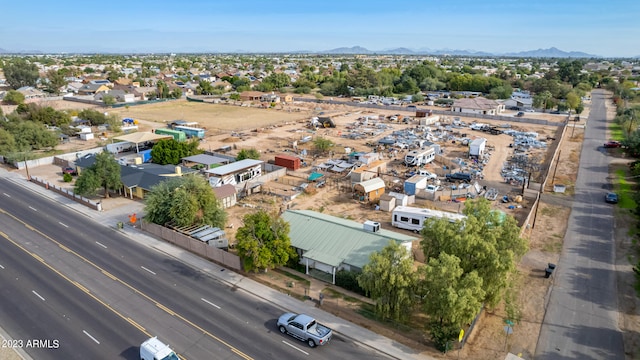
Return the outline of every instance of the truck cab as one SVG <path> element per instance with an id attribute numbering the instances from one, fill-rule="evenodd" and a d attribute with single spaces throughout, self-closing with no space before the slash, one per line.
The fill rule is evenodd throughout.
<path id="1" fill-rule="evenodd" d="M 168 345 L 163 343 L 156 337 L 152 337 L 142 343 L 140 347 L 140 360 L 179 360 L 177 355 Z"/>

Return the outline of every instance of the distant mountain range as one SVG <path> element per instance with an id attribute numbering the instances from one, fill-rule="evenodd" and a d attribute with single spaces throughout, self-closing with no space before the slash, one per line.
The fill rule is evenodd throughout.
<path id="1" fill-rule="evenodd" d="M 554 47 L 547 49 L 542 49 L 518 52 L 504 53 L 494 53 L 478 51 L 460 50 L 445 49 L 437 50 L 425 49 L 413 50 L 406 48 L 399 48 L 377 51 L 372 51 L 359 46 L 352 47 L 343 47 L 321 52 L 327 54 L 386 54 L 390 55 L 394 54 L 403 55 L 441 55 L 464 56 L 476 56 L 480 57 L 487 56 L 501 56 L 531 58 L 539 58 L 543 57 L 554 58 L 597 58 L 601 56 L 575 51 L 568 52 L 560 50 Z"/>
<path id="2" fill-rule="evenodd" d="M 436 50 L 425 48 L 414 50 L 406 48 L 398 48 L 383 50 L 370 50 L 360 46 L 355 46 L 351 47 L 342 47 L 324 51 L 291 51 L 285 53 L 312 54 L 342 54 L 349 55 L 358 54 L 409 55 L 442 55 L 483 57 L 494 56 L 529 58 L 599 58 L 603 56 L 574 51 L 566 52 L 553 47 L 546 49 L 540 49 L 520 52 L 500 53 L 493 53 L 480 51 L 464 50 L 444 49 Z M 43 54 L 44 52 L 38 50 L 20 51 L 11 51 L 0 48 L 0 54 Z M 236 50 L 237 53 L 251 53 L 251 51 Z M 156 51 L 156 53 L 169 53 L 173 51 L 166 50 L 164 51 Z M 118 53 L 113 51 L 105 52 L 106 53 Z M 94 50 L 89 53 L 99 53 Z M 132 52 L 122 52 L 126 54 Z M 208 51 L 202 51 L 204 54 Z"/>

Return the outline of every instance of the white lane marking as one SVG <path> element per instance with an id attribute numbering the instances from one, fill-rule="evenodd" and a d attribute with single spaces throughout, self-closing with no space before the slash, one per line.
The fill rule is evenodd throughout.
<path id="1" fill-rule="evenodd" d="M 4 266 L 0 265 L 0 269 L 5 269 Z"/>
<path id="2" fill-rule="evenodd" d="M 217 305 L 203 298 L 201 298 L 202 301 L 218 309 L 221 309 L 220 306 Z"/>
<path id="3" fill-rule="evenodd" d="M 43 301 L 45 301 L 45 298 L 44 298 L 34 290 L 32 290 L 32 293 L 36 295 L 38 297 Z"/>
<path id="4" fill-rule="evenodd" d="M 86 335 L 91 339 L 98 344 L 100 344 L 100 342 L 94 337 L 85 330 L 83 330 L 83 333 Z"/>
<path id="5" fill-rule="evenodd" d="M 282 341 L 284 344 L 289 346 L 305 354 L 305 355 L 309 355 L 309 353 L 301 349 L 294 345 L 289 343 L 286 341 L 282 340 Z"/>
<path id="6" fill-rule="evenodd" d="M 31 206 L 29 206 L 29 210 L 30 209 L 37 212 L 38 210 L 35 208 Z"/>
<path id="7" fill-rule="evenodd" d="M 2 194 L 5 196 L 11 198 L 11 196 L 9 194 L 5 193 Z"/>
<path id="8" fill-rule="evenodd" d="M 59 224 L 67 228 L 69 227 L 69 226 L 61 222 L 59 222 Z"/>
<path id="9" fill-rule="evenodd" d="M 156 275 L 156 273 L 149 269 L 143 266 L 141 266 L 141 268 L 150 273 L 154 275 Z"/>
<path id="10" fill-rule="evenodd" d="M 96 241 L 96 245 L 97 244 L 102 247 L 106 249 L 107 247 L 107 246 L 101 243 Z"/>

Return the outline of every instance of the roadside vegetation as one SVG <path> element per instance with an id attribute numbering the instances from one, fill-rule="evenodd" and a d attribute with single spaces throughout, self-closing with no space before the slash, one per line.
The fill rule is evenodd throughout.
<path id="1" fill-rule="evenodd" d="M 59 94 L 67 84 L 65 79 L 74 76 L 114 81 L 123 78 L 154 88 L 149 98 L 180 98 L 183 92 L 158 77 L 160 73 L 175 73 L 175 81 L 196 83 L 196 95 L 216 95 L 240 102 L 240 93 L 249 90 L 315 95 L 319 100 L 328 97 L 348 97 L 391 96 L 422 103 L 430 92 L 450 91 L 450 98 L 436 100 L 436 104 L 448 106 L 463 92 L 481 93 L 489 99 L 508 99 L 515 90 L 533 93 L 533 106 L 538 109 L 579 115 L 584 108 L 583 100 L 594 87 L 603 87 L 615 94 L 614 101 L 618 107 L 615 122 L 611 129 L 612 138 L 621 142 L 625 152 L 632 156 L 640 156 L 640 103 L 634 85 L 639 79 L 630 73 L 610 71 L 624 64 L 614 59 L 609 70 L 584 71 L 588 59 L 496 59 L 492 61 L 472 58 L 444 57 L 435 62 L 408 57 L 402 61 L 386 63 L 376 57 L 299 55 L 295 60 L 297 79 L 283 73 L 284 65 L 277 59 L 259 55 L 216 56 L 184 55 L 175 57 L 149 56 L 97 56 L 51 58 L 42 56 L 0 57 L 0 65 L 11 88 L 4 97 L 4 104 L 17 107 L 9 114 L 0 113 L 0 154 L 9 162 L 35 158 L 54 151 L 61 135 L 74 136 L 78 130 L 71 126 L 75 116 L 94 126 L 107 125 L 113 133 L 120 131 L 121 118 L 96 110 L 64 111 L 28 103 L 18 88 L 25 86 L 37 87 L 51 94 Z M 509 319 L 516 323 L 520 320 L 520 309 L 510 295 L 517 277 L 516 264 L 527 248 L 513 219 L 492 211 L 485 200 L 466 202 L 465 213 L 468 217 L 465 223 L 433 220 L 423 227 L 421 246 L 426 262 L 417 269 L 407 250 L 392 242 L 383 250 L 373 254 L 361 273 L 337 273 L 337 282 L 346 288 L 371 297 L 373 304 L 362 304 L 363 312 L 380 321 L 419 328 L 428 333 L 439 351 L 447 351 L 462 329 L 466 328 L 483 307 L 490 309 L 503 305 Z M 205 180 L 193 175 L 170 179 L 153 188 L 146 198 L 146 220 L 160 225 L 173 224 L 177 226 L 208 225 L 224 228 L 227 215 Z M 261 272 L 296 263 L 297 255 L 290 245 L 288 224 L 275 215 L 260 210 L 245 217 L 236 237 L 236 250 L 246 271 Z M 99 154 L 94 166 L 84 170 L 76 180 L 75 189 L 78 194 L 95 195 L 102 191 L 105 197 L 121 186 L 120 167 L 110 153 Z M 635 178 L 640 176 L 640 163 L 616 173 L 614 186 L 620 196 L 619 208 L 640 212 L 636 205 L 640 200 Z M 160 142 L 151 150 L 154 161 L 161 164 L 177 164 L 180 158 L 198 153 L 198 142 L 181 143 L 169 140 Z M 312 144 L 319 153 L 330 152 L 336 144 L 318 135 Z M 242 149 L 236 159 L 259 158 L 261 149 Z M 37 64 L 47 66 L 62 65 L 60 69 L 39 73 Z M 218 86 L 206 79 L 205 74 L 221 74 Z M 304 278 L 285 272 L 290 281 L 303 282 Z M 562 243 L 558 233 L 559 240 L 548 246 L 555 251 Z M 115 105 L 115 98 L 106 96 L 105 105 Z M 126 75 L 121 68 L 140 68 Z M 99 70 L 85 64 L 105 65 Z M 496 69 L 489 76 L 486 68 Z M 640 274 L 640 262 L 635 269 Z"/>

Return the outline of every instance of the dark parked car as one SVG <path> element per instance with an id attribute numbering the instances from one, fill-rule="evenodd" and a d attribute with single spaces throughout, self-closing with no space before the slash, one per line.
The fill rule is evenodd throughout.
<path id="1" fill-rule="evenodd" d="M 616 193 L 610 192 L 605 195 L 605 202 L 612 204 L 617 204 L 618 202 L 618 196 Z"/>
<path id="2" fill-rule="evenodd" d="M 450 182 L 457 181 L 469 182 L 473 179 L 472 178 L 471 174 L 467 173 L 461 173 L 457 172 L 459 173 L 446 174 L 446 180 Z"/>
<path id="3" fill-rule="evenodd" d="M 62 173 L 65 174 L 76 175 L 76 171 L 75 168 L 71 167 L 65 167 L 62 169 Z"/>
<path id="4" fill-rule="evenodd" d="M 518 117 L 522 117 L 526 114 L 525 113 L 521 111 L 519 112 L 514 116 Z"/>
<path id="5" fill-rule="evenodd" d="M 622 146 L 622 144 L 620 142 L 616 141 L 610 141 L 604 144 L 605 149 L 606 148 L 618 148 Z"/>

